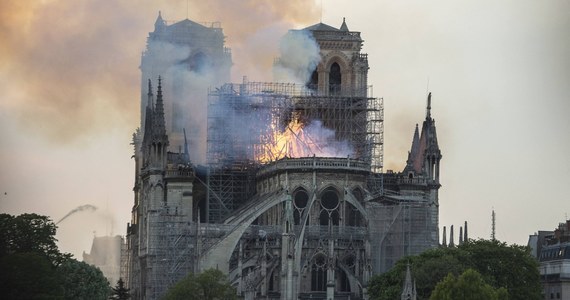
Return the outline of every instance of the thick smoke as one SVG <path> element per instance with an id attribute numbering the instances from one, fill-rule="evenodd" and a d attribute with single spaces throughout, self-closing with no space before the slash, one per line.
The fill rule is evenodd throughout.
<path id="1" fill-rule="evenodd" d="M 79 212 L 88 211 L 93 212 L 97 210 L 97 207 L 87 204 L 88 205 L 83 205 L 76 208 L 72 210 L 63 217 L 58 221 L 55 224 L 57 225 L 72 215 Z"/>
<path id="2" fill-rule="evenodd" d="M 279 61 L 274 68 L 274 79 L 278 82 L 291 82 L 300 84 L 304 84 L 308 82 L 312 73 L 318 64 L 321 58 L 319 52 L 319 47 L 313 36 L 308 31 L 300 30 L 291 30 L 280 40 L 280 56 Z"/>
<path id="3" fill-rule="evenodd" d="M 172 44 L 167 42 L 157 41 L 149 41 L 147 55 L 152 56 L 152 60 L 157 67 L 153 69 L 154 73 L 147 79 L 151 79 L 156 86 L 156 80 L 160 75 L 163 79 L 163 95 L 165 106 L 165 117 L 172 122 L 171 129 L 178 133 L 169 136 L 172 151 L 177 151 L 178 147 L 182 147 L 183 140 L 181 135 L 182 129 L 186 130 L 188 137 L 191 159 L 195 162 L 201 163 L 205 162 L 207 96 L 208 88 L 220 85 L 218 73 L 207 61 L 198 61 L 199 65 L 189 66 L 189 58 L 193 53 L 189 46 Z M 142 87 L 143 100 L 146 100 L 144 96 L 147 92 L 147 86 Z M 160 66 L 169 66 L 165 69 L 161 69 Z"/>
<path id="4" fill-rule="evenodd" d="M 312 122 L 303 128 L 303 132 L 319 147 L 310 155 L 315 155 L 321 157 L 341 157 L 354 156 L 354 149 L 347 140 L 338 141 L 335 136 L 335 131 L 324 126 L 320 120 L 313 120 Z"/>
<path id="5" fill-rule="evenodd" d="M 138 124 L 140 72 L 137 68 L 140 63 L 140 54 L 144 47 L 144 39 L 150 31 L 159 10 L 170 20 L 183 20 L 186 16 L 187 1 L 168 1 L 142 0 L 135 4 L 128 0 L 107 1 L 89 0 L 68 1 L 58 0 L 43 1 L 22 0 L 18 1 L 0 1 L 0 88 L 3 92 L 5 101 L 0 102 L 0 108 L 18 120 L 21 127 L 47 141 L 59 144 L 80 141 L 94 134 L 102 134 L 116 128 L 129 132 Z M 188 18 L 198 21 L 221 21 L 228 39 L 226 44 L 233 49 L 234 71 L 237 79 L 243 75 L 270 74 L 272 59 L 277 52 L 266 51 L 268 46 L 277 44 L 262 38 L 269 37 L 277 38 L 285 33 L 286 29 L 313 22 L 318 14 L 315 4 L 300 0 L 284 1 L 252 1 L 224 0 L 202 1 L 193 0 L 188 3 L 189 9 Z"/>

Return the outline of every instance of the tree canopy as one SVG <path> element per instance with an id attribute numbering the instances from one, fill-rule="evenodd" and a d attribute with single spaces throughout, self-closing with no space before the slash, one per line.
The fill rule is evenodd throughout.
<path id="1" fill-rule="evenodd" d="M 35 214 L 24 214 L 17 216 L 6 214 L 0 214 L 0 271 L 0 295 L 5 299 L 106 299 L 111 289 L 106 279 L 98 268 L 73 259 L 70 254 L 62 254 L 57 247 L 55 238 L 56 226 L 48 217 Z"/>
<path id="2" fill-rule="evenodd" d="M 441 281 L 437 284 L 429 299 L 432 300 L 451 300 L 455 299 L 470 300 L 478 300 L 482 299 L 491 300 L 508 300 L 508 294 L 505 288 L 495 289 L 484 281 L 480 273 L 472 269 L 468 269 L 457 278 L 451 273 L 450 273 Z"/>
<path id="3" fill-rule="evenodd" d="M 236 293 L 233 287 L 231 286 L 226 277 L 221 271 L 214 269 L 209 269 L 197 275 L 191 273 L 169 289 L 163 300 L 229 300 L 236 299 Z"/>
<path id="4" fill-rule="evenodd" d="M 11 254 L 18 253 L 36 253 L 46 256 L 56 266 L 71 255 L 67 254 L 62 254 L 59 250 L 56 244 L 57 240 L 55 237 L 56 231 L 56 226 L 49 217 L 36 214 L 22 214 L 18 216 L 14 216 L 4 213 L 0 215 L 0 257 Z"/>
<path id="5" fill-rule="evenodd" d="M 428 299 L 438 283 L 444 279 L 449 274 L 457 277 L 470 268 L 478 272 L 483 279 L 485 283 L 496 289 L 504 287 L 508 294 L 508 298 L 512 300 L 525 299 L 541 299 L 541 288 L 538 269 L 538 262 L 531 256 L 528 248 L 516 245 L 509 246 L 505 243 L 497 241 L 481 240 L 471 240 L 456 247 L 431 249 L 417 256 L 406 257 L 397 262 L 393 269 L 386 273 L 375 276 L 369 281 L 369 293 L 372 299 L 386 300 L 399 298 L 403 284 L 407 262 L 411 264 L 413 277 L 416 281 L 418 299 Z"/>
<path id="6" fill-rule="evenodd" d="M 49 260 L 44 256 L 37 253 L 29 252 L 25 253 L 17 253 L 4 256 L 0 258 L 0 293 L 3 299 L 61 299 L 63 296 L 63 290 L 59 284 L 59 275 Z"/>
<path id="7" fill-rule="evenodd" d="M 99 269 L 84 262 L 81 262 L 70 258 L 63 262 L 57 269 L 61 279 L 60 284 L 64 292 L 64 299 L 91 300 L 103 300 L 107 299 L 110 293 L 110 287 L 107 280 Z"/>

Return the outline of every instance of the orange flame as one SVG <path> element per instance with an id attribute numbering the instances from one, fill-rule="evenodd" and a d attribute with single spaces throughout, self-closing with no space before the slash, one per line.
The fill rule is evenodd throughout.
<path id="1" fill-rule="evenodd" d="M 334 149 L 332 152 L 329 145 L 334 144 L 334 132 L 327 128 L 323 127 L 321 121 L 313 121 L 311 124 L 305 123 L 300 119 L 300 114 L 293 112 L 292 119 L 289 123 L 283 130 L 279 130 L 278 126 L 272 126 L 272 131 L 263 145 L 261 145 L 260 150 L 256 156 L 256 160 L 262 163 L 266 163 L 288 157 L 293 158 L 309 157 L 314 156 L 326 157 L 350 155 L 351 151 L 344 151 L 345 153 L 340 153 Z"/>

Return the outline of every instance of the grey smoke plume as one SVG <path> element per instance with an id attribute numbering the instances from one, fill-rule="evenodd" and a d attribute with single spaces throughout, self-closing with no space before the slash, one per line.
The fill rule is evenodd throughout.
<path id="1" fill-rule="evenodd" d="M 315 143 L 320 146 L 315 152 L 309 154 L 308 156 L 314 155 L 322 157 L 339 157 L 354 156 L 354 148 L 348 141 L 344 140 L 338 141 L 335 137 L 335 131 L 324 126 L 321 120 L 314 120 L 304 128 L 305 133 L 311 137 Z"/>
<path id="2" fill-rule="evenodd" d="M 78 212 L 86 211 L 90 211 L 92 212 L 98 209 L 97 208 L 97 207 L 87 204 L 88 205 L 83 205 L 76 208 L 72 210 L 63 217 L 58 221 L 55 224 L 57 225 L 70 216 Z"/>
<path id="3" fill-rule="evenodd" d="M 307 30 L 291 30 L 281 39 L 279 48 L 280 54 L 279 62 L 274 67 L 274 80 L 278 82 L 288 82 L 304 84 L 307 82 L 321 59 L 319 52 L 319 47 L 313 36 Z"/>
<path id="4" fill-rule="evenodd" d="M 182 134 L 183 128 L 188 134 L 191 160 L 197 163 L 204 163 L 206 154 L 206 129 L 207 95 L 208 89 L 221 84 L 220 70 L 210 63 L 208 59 L 199 60 L 193 59 L 196 54 L 196 49 L 183 45 L 177 45 L 161 41 L 149 41 L 147 55 L 152 56 L 155 63 L 149 78 L 144 78 L 144 82 L 148 79 L 155 81 L 160 75 L 163 79 L 163 89 L 165 108 L 165 117 L 173 124 L 167 124 L 173 132 L 169 137 L 172 152 L 183 146 L 183 138 Z M 146 105 L 146 85 L 141 92 L 143 96 L 143 105 Z M 162 68 L 156 66 L 168 66 Z"/>

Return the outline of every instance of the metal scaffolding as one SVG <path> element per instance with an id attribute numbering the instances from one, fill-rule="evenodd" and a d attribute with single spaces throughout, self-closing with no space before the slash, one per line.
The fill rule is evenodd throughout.
<path id="1" fill-rule="evenodd" d="M 307 148 L 301 155 L 293 157 L 322 156 L 313 150 L 323 145 L 330 148 L 344 149 L 328 156 L 348 156 L 368 163 L 373 174 L 382 173 L 383 143 L 383 99 L 368 97 L 368 88 L 364 91 L 346 91 L 333 95 L 327 95 L 301 85 L 285 83 L 245 82 L 241 84 L 227 84 L 209 92 L 208 109 L 207 157 L 209 169 L 208 182 L 208 222 L 217 222 L 242 204 L 255 193 L 254 179 L 258 166 L 291 156 L 286 147 L 293 147 L 281 143 L 275 137 L 289 133 L 298 143 L 300 148 Z M 303 126 L 318 125 L 320 136 L 324 130 L 332 137 L 320 145 L 309 138 L 301 140 L 299 132 L 293 132 L 291 126 L 292 122 L 299 122 Z"/>
<path id="2" fill-rule="evenodd" d="M 377 256 L 373 258 L 374 268 L 382 273 L 390 270 L 397 261 L 404 256 L 417 255 L 426 250 L 438 246 L 439 240 L 437 235 L 438 229 L 438 213 L 436 205 L 430 199 L 430 194 L 422 191 L 422 188 L 428 187 L 428 180 L 424 178 L 416 178 L 400 177 L 396 174 L 390 172 L 384 175 L 384 194 L 378 198 L 378 202 L 370 202 L 369 210 L 374 213 L 369 214 L 370 234 L 379 238 L 371 239 L 372 247 L 378 249 Z M 404 190 L 400 189 L 403 185 L 408 187 Z M 413 191 L 408 188 L 414 186 Z"/>
<path id="3" fill-rule="evenodd" d="M 147 268 L 143 272 L 144 276 L 148 276 L 148 281 L 150 289 L 146 296 L 153 299 L 157 299 L 163 296 L 167 290 L 186 275 L 193 272 L 196 258 L 196 225 L 188 221 L 188 217 L 184 215 L 177 215 L 171 212 L 165 207 L 152 218 L 148 219 L 148 236 L 149 242 L 146 251 Z"/>

